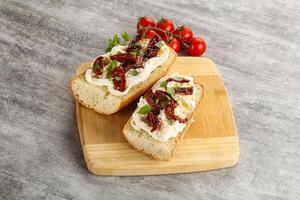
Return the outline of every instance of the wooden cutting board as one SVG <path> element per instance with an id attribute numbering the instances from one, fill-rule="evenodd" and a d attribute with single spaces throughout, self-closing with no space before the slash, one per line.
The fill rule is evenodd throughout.
<path id="1" fill-rule="evenodd" d="M 178 57 L 176 61 L 171 68 L 170 72 L 177 72 L 195 76 L 197 82 L 203 85 L 204 91 L 204 95 L 196 111 L 194 120 L 172 159 L 169 161 L 156 161 L 143 154 L 136 151 L 128 144 L 122 133 L 123 127 L 136 107 L 136 101 L 131 104 L 117 113 L 108 116 L 99 114 L 91 110 L 86 108 L 77 102 L 76 106 L 77 120 L 81 143 L 85 160 L 89 171 L 97 175 L 115 175 L 119 176 L 138 175 L 155 175 L 162 174 L 183 173 L 218 169 L 232 166 L 237 163 L 239 155 L 239 145 L 235 123 L 225 87 L 223 83 L 220 75 L 215 65 L 210 59 L 201 57 Z M 89 67 L 89 63 L 78 66 L 77 74 L 81 73 Z"/>

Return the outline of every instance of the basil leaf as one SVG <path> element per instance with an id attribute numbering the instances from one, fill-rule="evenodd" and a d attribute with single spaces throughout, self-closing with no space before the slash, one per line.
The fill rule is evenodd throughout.
<path id="1" fill-rule="evenodd" d="M 109 64 L 112 66 L 112 70 L 116 68 L 117 66 L 117 61 L 113 60 L 115 61 L 113 61 Z"/>
<path id="2" fill-rule="evenodd" d="M 120 39 L 118 35 L 116 33 L 113 37 L 113 40 L 114 44 L 120 44 Z"/>
<path id="3" fill-rule="evenodd" d="M 136 69 L 132 69 L 130 72 L 131 75 L 133 76 L 137 76 L 139 73 Z"/>
<path id="4" fill-rule="evenodd" d="M 94 65 L 93 63 L 93 70 L 96 70 L 100 68 L 100 65 L 95 63 Z"/>
<path id="5" fill-rule="evenodd" d="M 111 38 L 108 39 L 108 45 L 106 49 L 106 52 L 110 52 L 113 47 L 119 45 L 120 43 L 120 39 L 116 33 L 111 40 Z"/>
<path id="6" fill-rule="evenodd" d="M 106 78 L 110 79 L 112 76 L 112 72 L 116 67 L 117 69 L 117 63 L 118 65 L 117 61 L 113 61 L 107 66 L 106 71 Z"/>
<path id="7" fill-rule="evenodd" d="M 172 125 L 173 123 L 171 120 L 167 119 L 166 120 L 169 125 Z"/>
<path id="8" fill-rule="evenodd" d="M 161 41 L 155 44 L 155 47 L 156 45 L 159 49 L 160 48 L 165 44 Z"/>
<path id="9" fill-rule="evenodd" d="M 167 92 L 174 100 L 178 100 L 177 99 L 175 95 L 175 89 L 173 87 L 169 87 L 168 89 L 167 87 Z"/>
<path id="10" fill-rule="evenodd" d="M 152 106 L 147 104 L 147 105 L 144 106 L 139 109 L 138 113 L 141 114 L 147 114 L 152 110 Z"/>
<path id="11" fill-rule="evenodd" d="M 178 81 L 181 81 L 185 79 L 181 77 L 180 77 L 175 77 L 174 79 Z"/>
<path id="12" fill-rule="evenodd" d="M 125 42 L 129 41 L 130 37 L 127 32 L 124 31 L 121 35 L 123 39 Z"/>
<path id="13" fill-rule="evenodd" d="M 160 87 L 161 87 L 167 90 L 167 81 L 163 81 L 160 83 Z"/>
<path id="14" fill-rule="evenodd" d="M 138 52 L 134 51 L 133 51 L 131 52 L 130 53 L 130 54 L 136 57 L 138 56 Z"/>
<path id="15" fill-rule="evenodd" d="M 111 38 L 110 40 L 109 38 L 108 45 L 105 51 L 106 53 L 111 51 L 111 50 L 113 46 Z"/>

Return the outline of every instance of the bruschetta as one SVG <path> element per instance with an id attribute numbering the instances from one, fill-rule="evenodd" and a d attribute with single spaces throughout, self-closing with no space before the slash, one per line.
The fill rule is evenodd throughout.
<path id="1" fill-rule="evenodd" d="M 128 140 L 129 144 L 137 150 L 149 156 L 159 160 L 170 160 L 180 142 L 184 136 L 188 128 L 192 121 L 193 115 L 202 95 L 202 86 L 195 82 L 193 77 L 175 73 L 162 78 L 149 90 L 140 98 L 136 109 L 126 124 L 123 130 L 124 136 Z"/>
<path id="2" fill-rule="evenodd" d="M 138 40 L 136 39 L 131 42 L 126 46 L 119 45 L 112 48 L 110 52 L 96 57 L 87 70 L 83 73 L 73 78 L 70 82 L 71 92 L 76 100 L 85 106 L 99 113 L 108 115 L 117 112 L 148 90 L 157 80 L 166 75 L 170 67 L 176 59 L 177 55 L 174 50 L 168 47 L 159 36 L 154 36 L 151 40 L 147 39 Z"/>

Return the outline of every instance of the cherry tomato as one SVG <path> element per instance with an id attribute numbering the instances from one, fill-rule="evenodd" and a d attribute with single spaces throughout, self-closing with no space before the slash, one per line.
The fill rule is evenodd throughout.
<path id="1" fill-rule="evenodd" d="M 146 16 L 139 18 L 139 20 L 137 24 L 137 30 L 141 29 L 142 28 L 150 26 L 150 27 L 154 27 L 155 25 L 155 23 L 153 19 L 147 16 Z"/>
<path id="2" fill-rule="evenodd" d="M 161 21 L 160 19 L 156 25 L 156 27 L 163 30 L 168 32 L 172 32 L 174 29 L 174 25 L 172 21 L 168 19 L 164 18 L 161 19 Z M 164 36 L 164 33 L 161 31 L 157 31 L 159 35 Z"/>
<path id="3" fill-rule="evenodd" d="M 181 39 L 185 42 L 186 42 L 190 40 L 193 38 L 193 33 L 190 27 L 185 26 L 182 26 L 178 27 L 175 31 L 174 29 L 173 33 L 182 37 Z"/>
<path id="4" fill-rule="evenodd" d="M 170 36 L 172 37 L 165 37 L 161 38 L 166 42 L 167 45 L 178 53 L 179 53 L 181 49 L 181 45 L 179 40 L 177 38 Z"/>
<path id="5" fill-rule="evenodd" d="M 192 56 L 198 56 L 202 55 L 205 51 L 206 49 L 206 45 L 205 41 L 201 38 L 200 37 L 196 37 L 189 40 L 189 47 L 187 49 L 187 53 Z"/>
<path id="6" fill-rule="evenodd" d="M 144 31 L 141 35 L 141 38 L 144 39 L 152 39 L 157 33 L 153 30 L 148 30 Z"/>

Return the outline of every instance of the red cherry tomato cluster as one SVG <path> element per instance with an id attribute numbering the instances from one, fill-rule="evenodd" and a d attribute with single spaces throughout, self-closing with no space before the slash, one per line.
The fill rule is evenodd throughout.
<path id="1" fill-rule="evenodd" d="M 203 38 L 199 37 L 194 37 L 193 33 L 191 28 L 183 25 L 178 27 L 175 30 L 173 21 L 169 19 L 162 18 L 156 22 L 151 18 L 146 16 L 139 18 L 137 25 L 137 31 L 141 38 L 146 38 L 150 39 L 157 34 L 165 41 L 167 45 L 173 49 L 178 53 L 184 49 L 188 55 L 195 56 L 201 56 L 205 52 L 206 48 L 206 44 Z"/>

